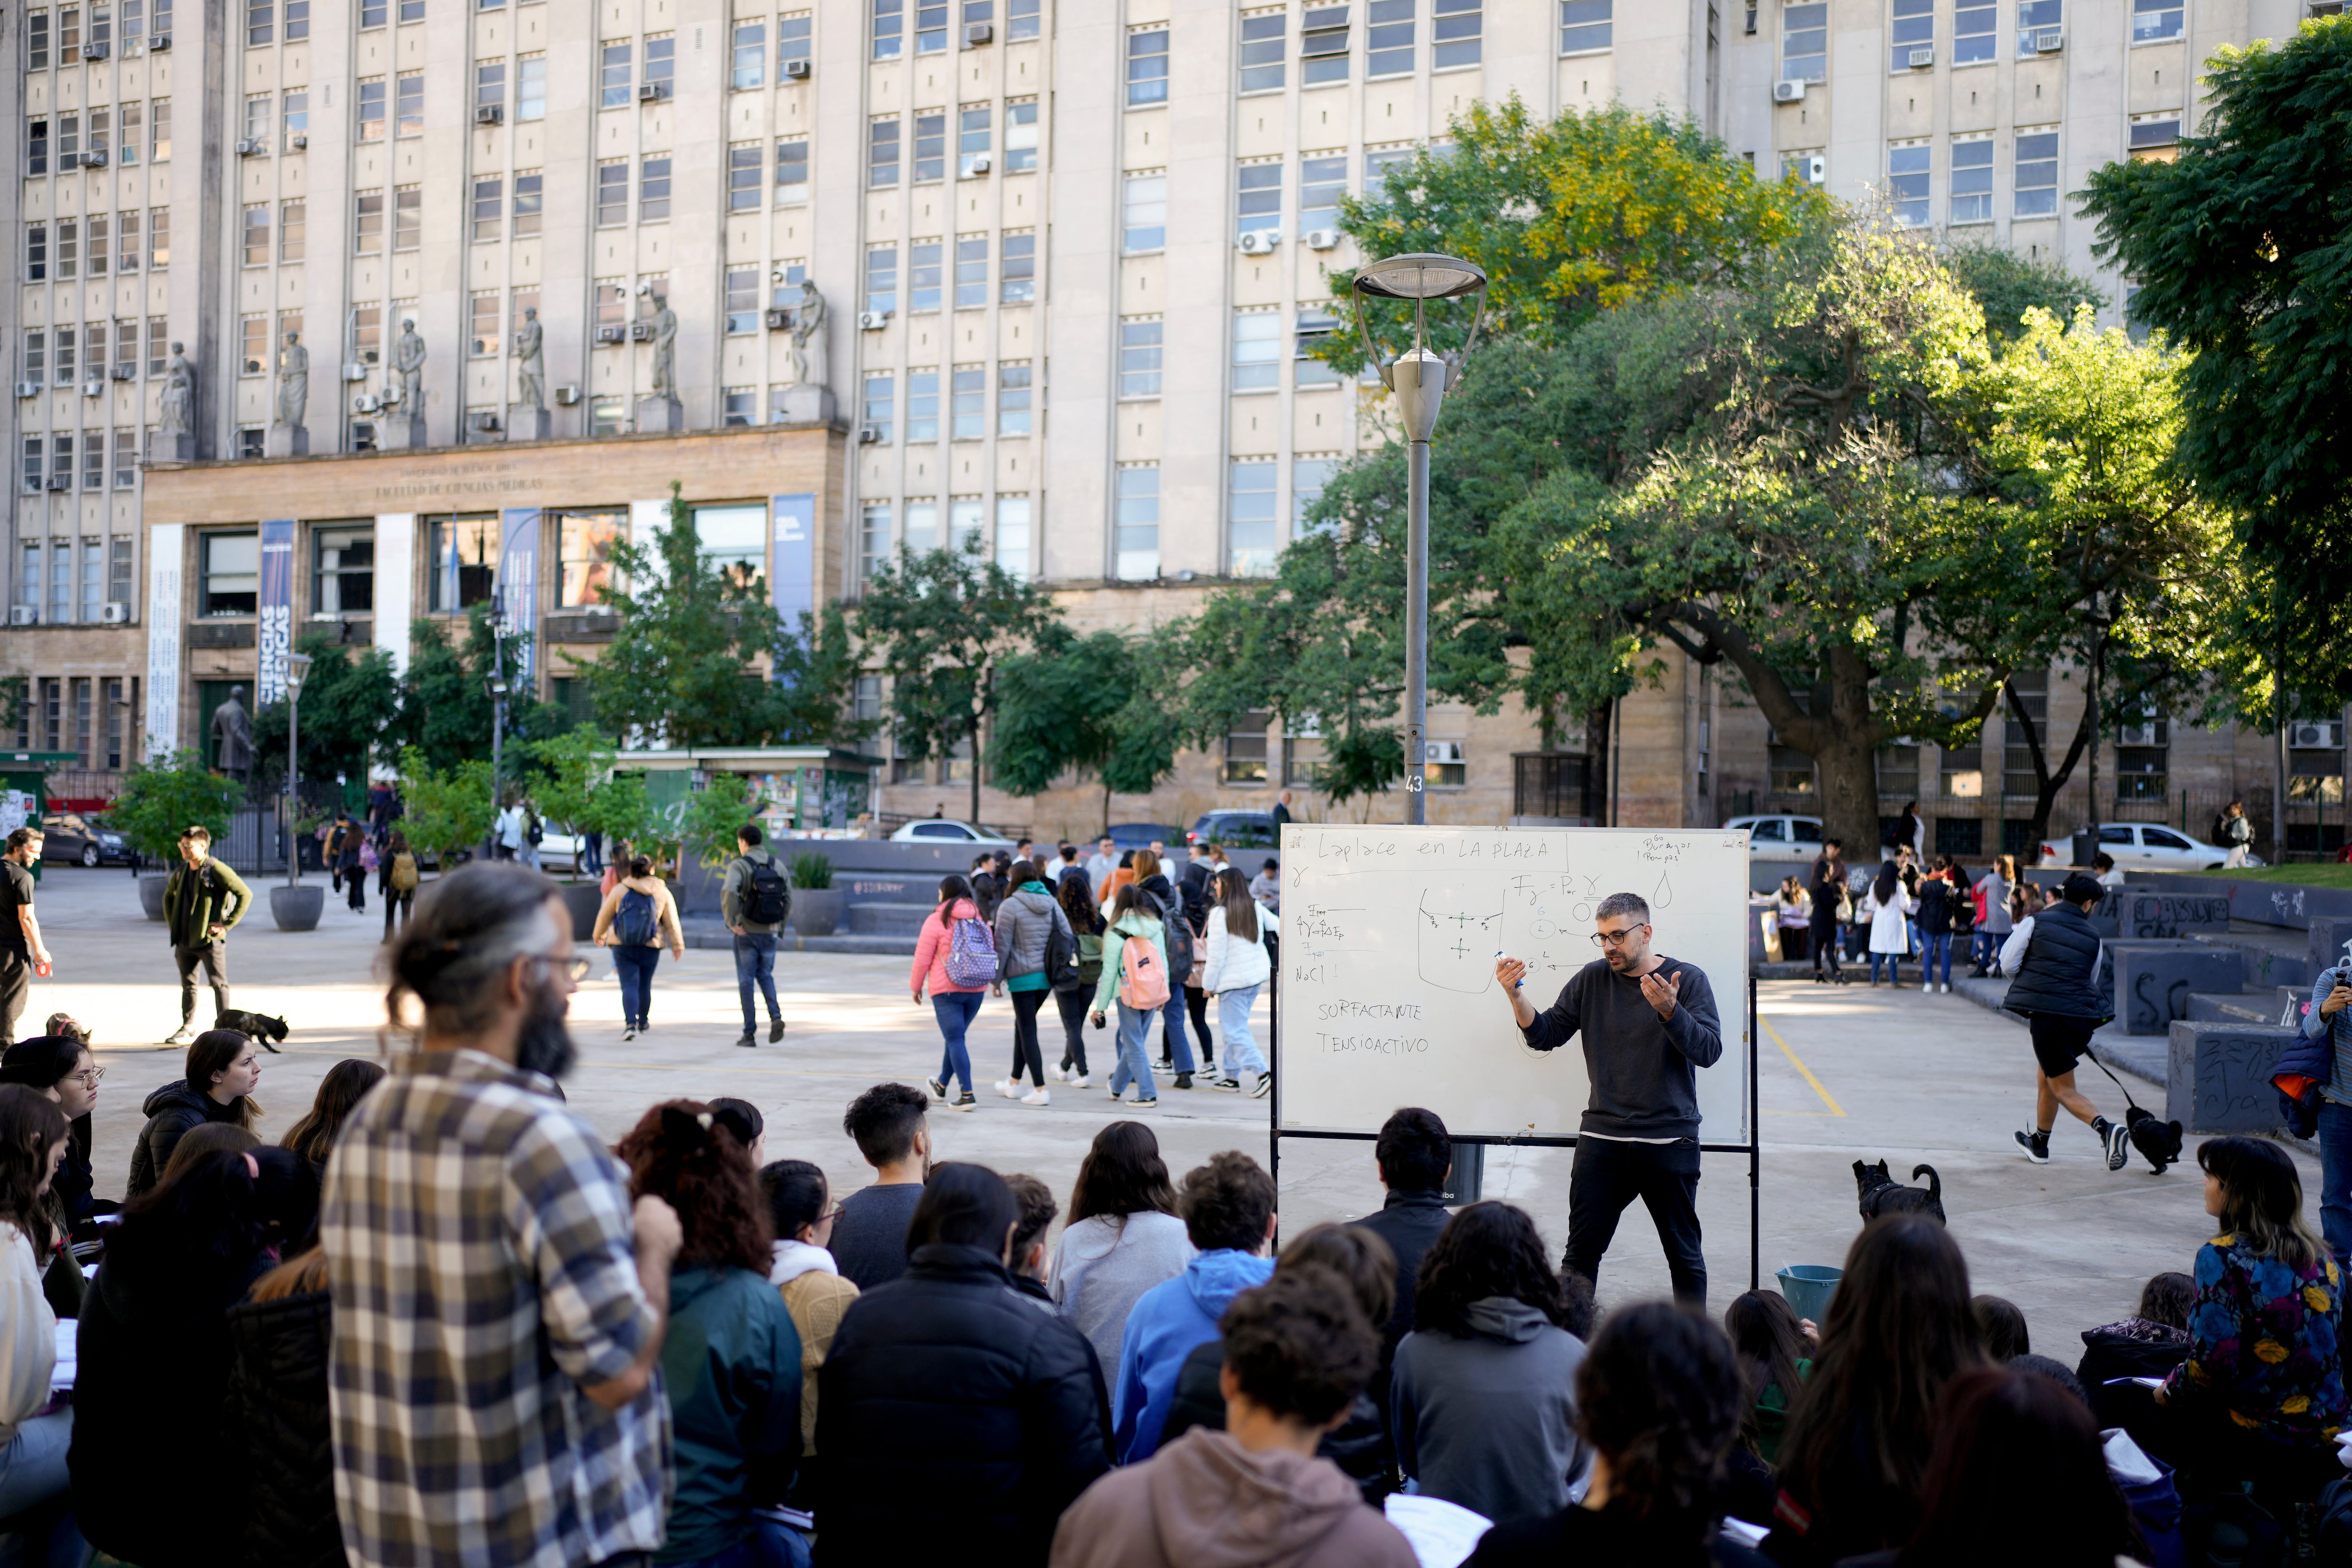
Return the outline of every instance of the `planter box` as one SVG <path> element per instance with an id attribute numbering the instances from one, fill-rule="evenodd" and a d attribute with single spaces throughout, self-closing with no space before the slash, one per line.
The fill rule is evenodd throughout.
<path id="1" fill-rule="evenodd" d="M 142 875 L 138 878 L 138 893 L 144 916 L 149 921 L 163 922 L 165 919 L 164 898 L 169 877 L 165 875 Z"/>
<path id="2" fill-rule="evenodd" d="M 603 901 L 598 882 L 588 881 L 560 883 L 559 890 L 572 919 L 573 942 L 584 945 L 590 942 L 596 916 Z"/>
<path id="3" fill-rule="evenodd" d="M 830 936 L 840 927 L 845 904 L 845 894 L 838 889 L 794 889 L 789 924 L 792 930 L 803 936 Z"/>
<path id="4" fill-rule="evenodd" d="M 278 886 L 269 889 L 271 911 L 278 929 L 289 931 L 309 931 L 316 929 L 321 916 L 327 889 L 318 885 Z"/>

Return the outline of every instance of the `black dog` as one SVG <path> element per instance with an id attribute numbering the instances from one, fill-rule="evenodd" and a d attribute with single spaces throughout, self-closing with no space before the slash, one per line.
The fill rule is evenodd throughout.
<path id="1" fill-rule="evenodd" d="M 247 1035 L 273 1054 L 280 1054 L 273 1041 L 282 1041 L 289 1034 L 289 1026 L 283 1017 L 273 1017 L 240 1009 L 218 1010 L 214 1025 L 215 1028 L 233 1030 Z"/>
<path id="2" fill-rule="evenodd" d="M 2127 1110 L 2126 1121 L 2130 1143 L 2151 1163 L 2155 1173 L 2162 1173 L 2180 1157 L 2183 1142 L 2180 1121 L 2159 1121 L 2151 1111 L 2134 1104 Z"/>
<path id="3" fill-rule="evenodd" d="M 1858 1160 L 1853 1163 L 1861 1217 L 1866 1221 L 1893 1214 L 1921 1214 L 1946 1224 L 1939 1176 L 1932 1166 L 1920 1164 L 1912 1171 L 1914 1179 L 1925 1174 L 1929 1184 L 1925 1189 L 1894 1184 L 1886 1161 L 1883 1159 L 1872 1167 Z"/>

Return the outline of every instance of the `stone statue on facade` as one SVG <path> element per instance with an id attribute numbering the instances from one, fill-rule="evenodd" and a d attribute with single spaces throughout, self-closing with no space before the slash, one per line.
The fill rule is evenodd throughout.
<path id="1" fill-rule="evenodd" d="M 171 355 L 164 376 L 157 433 L 166 437 L 180 437 L 193 435 L 195 390 L 195 368 L 184 353 L 182 342 L 174 342 L 170 344 Z"/>
<path id="2" fill-rule="evenodd" d="M 516 349 L 519 360 L 518 402 L 529 409 L 544 409 L 543 329 L 540 323 L 536 308 L 527 308 L 524 312 L 524 321 L 516 332 Z"/>
<path id="3" fill-rule="evenodd" d="M 248 780 L 255 757 L 254 737 L 249 715 L 243 704 L 244 687 L 233 687 L 228 697 L 215 711 L 210 721 L 209 736 L 215 746 L 215 765 L 222 772 L 241 784 Z"/>
<path id="4" fill-rule="evenodd" d="M 801 284 L 802 301 L 794 315 L 792 334 L 793 382 L 797 384 L 824 384 L 826 381 L 826 346 L 827 306 L 822 294 L 813 281 Z"/>
<path id="5" fill-rule="evenodd" d="M 309 351 L 300 344 L 299 332 L 287 331 L 278 360 L 278 392 L 276 414 L 277 422 L 291 427 L 300 427 L 306 426 L 309 388 Z"/>
<path id="6" fill-rule="evenodd" d="M 654 319 L 652 393 L 655 397 L 676 400 L 678 396 L 675 367 L 675 342 L 677 331 L 677 317 L 664 296 L 655 296 L 656 313 Z"/>
<path id="7" fill-rule="evenodd" d="M 394 367 L 398 378 L 402 411 L 413 418 L 422 417 L 422 373 L 426 355 L 425 342 L 416 331 L 413 319 L 403 319 L 401 331 L 394 343 Z"/>

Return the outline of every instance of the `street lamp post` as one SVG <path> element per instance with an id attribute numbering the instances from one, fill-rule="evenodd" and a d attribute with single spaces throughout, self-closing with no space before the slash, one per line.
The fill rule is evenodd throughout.
<path id="1" fill-rule="evenodd" d="M 299 696 L 313 658 L 292 652 L 287 656 L 284 680 L 289 707 L 289 759 L 286 820 L 289 888 L 299 886 L 299 837 L 294 825 L 299 814 Z"/>
<path id="2" fill-rule="evenodd" d="M 1367 352 L 1394 397 L 1409 444 L 1405 790 L 1408 824 L 1425 823 L 1427 620 L 1430 488 L 1430 444 L 1445 394 L 1475 341 L 1483 310 L 1483 298 L 1475 310 L 1470 333 L 1460 352 L 1451 357 L 1430 350 L 1425 343 L 1425 301 L 1482 293 L 1488 282 L 1483 270 L 1472 262 L 1437 254 L 1406 254 L 1370 263 L 1356 273 L 1351 289 L 1358 326 Z M 1414 303 L 1413 348 L 1385 363 L 1364 316 L 1364 296 Z"/>

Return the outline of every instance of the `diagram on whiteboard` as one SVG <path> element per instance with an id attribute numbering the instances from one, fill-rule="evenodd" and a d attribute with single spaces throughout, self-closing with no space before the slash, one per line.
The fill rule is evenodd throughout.
<path id="1" fill-rule="evenodd" d="M 1491 889 L 1435 887 L 1423 891 L 1418 909 L 1418 968 L 1423 980 L 1449 991 L 1473 994 L 1492 989 L 1496 936 L 1504 920 L 1501 907 L 1480 910 L 1475 900 L 1491 895 Z"/>

